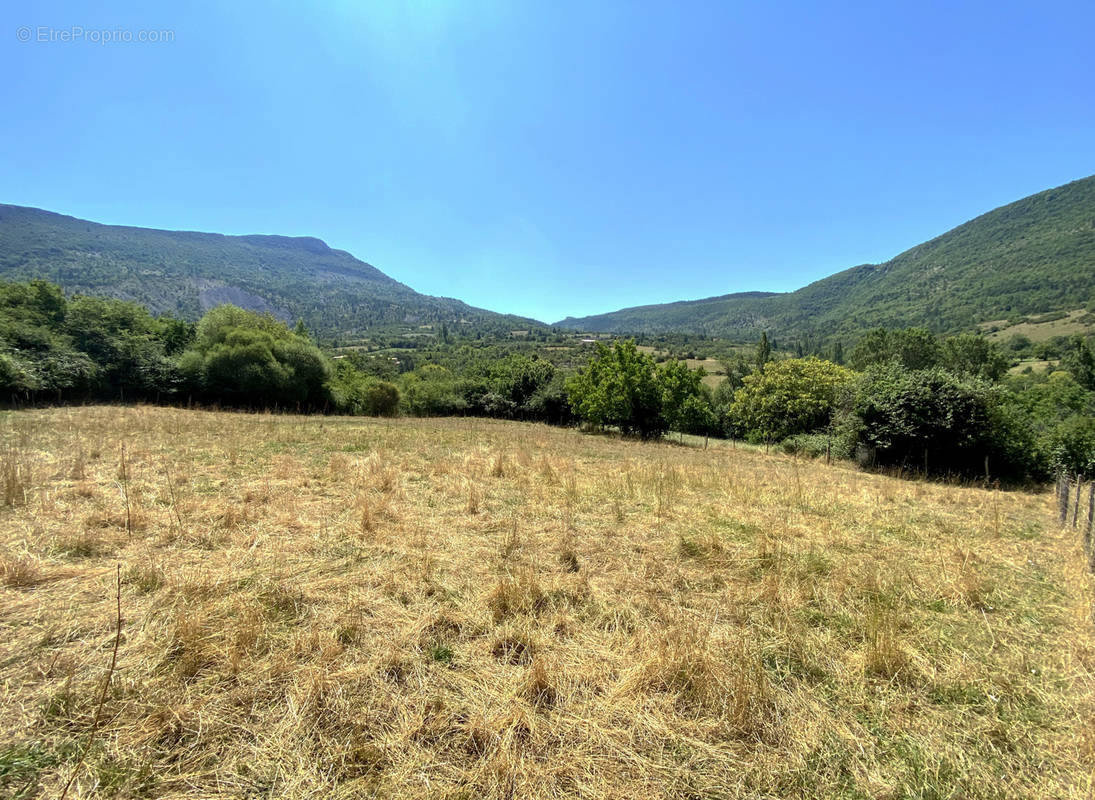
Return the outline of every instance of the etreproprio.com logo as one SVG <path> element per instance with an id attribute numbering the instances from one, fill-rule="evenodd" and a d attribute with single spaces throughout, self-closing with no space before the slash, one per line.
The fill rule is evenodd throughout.
<path id="1" fill-rule="evenodd" d="M 74 25 L 63 28 L 48 26 L 22 26 L 17 29 L 16 34 L 18 41 L 26 43 L 79 43 L 100 44 L 153 43 L 170 43 L 175 41 L 175 32 L 171 30 L 136 30 L 118 27 L 109 29 Z"/>

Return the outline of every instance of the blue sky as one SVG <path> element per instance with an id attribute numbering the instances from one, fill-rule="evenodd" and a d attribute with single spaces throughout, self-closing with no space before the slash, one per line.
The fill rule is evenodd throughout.
<path id="1" fill-rule="evenodd" d="M 7 1 L 0 12 L 1 202 L 36 206 L 106 223 L 207 231 L 319 236 L 423 292 L 549 321 L 628 306 L 757 289 L 790 290 L 860 262 L 878 262 L 998 205 L 1095 173 L 1095 3 L 1052 3 L 521 2 L 402 2 L 62 3 Z M 134 42 L 60 41 L 74 28 L 128 32 Z M 171 42 L 136 42 L 142 31 L 171 31 Z"/>

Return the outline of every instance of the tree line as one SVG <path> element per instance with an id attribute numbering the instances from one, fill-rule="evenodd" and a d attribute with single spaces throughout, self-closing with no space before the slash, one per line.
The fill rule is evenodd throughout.
<path id="1" fill-rule="evenodd" d="M 0 392 L 12 402 L 110 400 L 216 404 L 236 408 L 270 408 L 380 415 L 432 415 L 475 414 L 561 423 L 574 420 L 566 404 L 562 372 L 550 361 L 519 353 L 499 353 L 467 344 L 453 350 L 456 368 L 428 363 L 415 365 L 412 357 L 381 356 L 354 350 L 333 357 L 321 349 L 301 322 L 292 328 L 274 317 L 223 304 L 207 312 L 195 325 L 169 315 L 155 316 L 139 303 L 93 296 L 66 297 L 59 286 L 40 279 L 22 283 L 0 283 Z"/>
<path id="2" fill-rule="evenodd" d="M 702 369 L 690 369 L 683 360 L 660 358 L 628 339 L 596 344 L 586 359 L 548 358 L 554 348 L 519 352 L 498 343 L 456 343 L 437 353 L 397 354 L 347 350 L 333 356 L 319 347 L 302 324 L 290 327 L 275 318 L 226 305 L 209 310 L 197 323 L 153 314 L 137 303 L 91 296 L 66 297 L 58 286 L 40 280 L 0 284 L 0 388 L 13 402 L 109 400 L 215 404 L 228 407 L 380 415 L 475 415 L 563 424 L 574 423 L 652 439 L 673 432 L 737 438 L 795 451 L 935 473 L 1042 479 L 1056 471 L 1095 476 L 1095 354 L 1082 336 L 1058 344 L 1061 359 L 1043 372 L 1009 375 L 1011 355 L 976 333 L 942 338 L 920 328 L 868 330 L 847 353 L 837 348 L 828 359 L 779 352 L 765 334 L 748 353 L 740 348 L 722 359 L 726 377 L 712 390 Z"/>
<path id="3" fill-rule="evenodd" d="M 702 370 L 690 370 L 680 361 L 659 365 L 628 340 L 600 347 L 590 362 L 567 381 L 568 398 L 575 414 L 587 424 L 650 436 L 672 430 L 745 439 L 798 452 L 920 472 L 1012 480 L 1041 480 L 1056 472 L 1095 477 L 1095 358 L 1090 343 L 1078 335 L 1069 341 L 1059 364 L 1039 373 L 1008 375 L 1009 359 L 994 343 L 974 333 L 941 338 L 923 329 L 878 329 L 864 333 L 849 355 L 847 365 L 816 357 L 776 358 L 766 334 L 758 341 L 752 360 L 742 353 L 724 363 L 727 378 L 713 392 L 702 381 Z"/>

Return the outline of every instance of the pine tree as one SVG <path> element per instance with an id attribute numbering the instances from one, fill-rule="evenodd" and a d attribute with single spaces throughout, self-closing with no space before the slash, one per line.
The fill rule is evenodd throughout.
<path id="1" fill-rule="evenodd" d="M 838 365 L 844 365 L 844 353 L 842 343 L 838 340 L 833 347 L 831 360 Z"/>
<path id="2" fill-rule="evenodd" d="M 772 349 L 767 336 L 767 332 L 762 332 L 761 337 L 758 343 L 756 355 L 756 368 L 758 372 L 763 372 L 765 364 L 771 360 L 771 355 Z"/>

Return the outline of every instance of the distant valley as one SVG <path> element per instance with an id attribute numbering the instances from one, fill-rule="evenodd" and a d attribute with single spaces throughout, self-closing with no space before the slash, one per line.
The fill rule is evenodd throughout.
<path id="1" fill-rule="evenodd" d="M 682 333 L 744 341 L 766 333 L 821 342 L 851 338 L 867 328 L 920 326 L 942 333 L 981 329 L 999 338 L 1011 331 L 1039 338 L 1047 331 L 1084 332 L 1095 329 L 1095 176 L 1039 193 L 987 213 L 882 264 L 857 265 L 790 293 L 744 292 L 698 300 L 649 305 L 555 322 L 556 327 L 578 332 L 651 334 Z M 238 236 L 105 225 L 28 207 L 0 205 L 0 279 L 47 278 L 72 293 L 98 294 L 141 302 L 151 309 L 193 320 L 210 307 L 227 302 L 291 321 L 300 319 L 328 341 L 353 342 L 380 330 L 409 332 L 442 328 L 508 336 L 514 330 L 544 329 L 542 322 L 472 307 L 456 299 L 422 295 L 347 252 L 333 249 L 317 238 L 260 235 Z"/>

